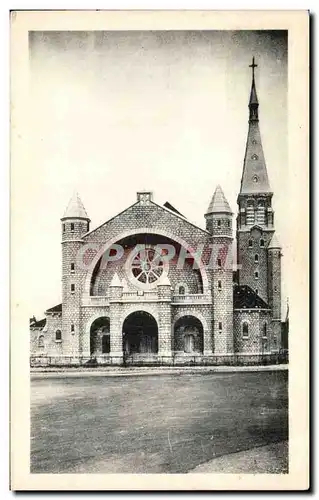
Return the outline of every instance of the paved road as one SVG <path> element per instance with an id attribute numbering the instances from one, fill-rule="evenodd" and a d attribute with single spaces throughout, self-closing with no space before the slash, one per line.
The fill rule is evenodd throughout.
<path id="1" fill-rule="evenodd" d="M 75 377 L 34 378 L 31 384 L 31 472 L 36 473 L 81 473 L 85 472 L 158 473 L 163 472 L 184 473 L 214 458 L 251 448 L 285 440 L 288 436 L 287 385 L 288 372 L 284 371 L 272 372 L 193 374 L 134 377 Z"/>

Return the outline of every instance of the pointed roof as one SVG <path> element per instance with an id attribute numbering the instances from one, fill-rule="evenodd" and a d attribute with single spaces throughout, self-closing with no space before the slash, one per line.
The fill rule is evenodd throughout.
<path id="1" fill-rule="evenodd" d="M 279 242 L 275 232 L 274 233 L 270 242 L 268 246 L 268 249 L 280 249 L 281 247 L 280 243 Z"/>
<path id="2" fill-rule="evenodd" d="M 253 63 L 251 66 L 253 69 L 252 83 L 250 95 L 249 108 L 249 126 L 246 147 L 241 183 L 240 194 L 271 193 L 267 170 L 263 150 L 259 126 L 258 109 L 259 106 L 256 89 L 254 73 L 255 63 L 253 58 Z"/>
<path id="3" fill-rule="evenodd" d="M 123 287 L 123 285 L 116 271 L 115 274 L 114 274 L 110 284 L 110 287 Z"/>
<path id="4" fill-rule="evenodd" d="M 78 193 L 74 192 L 64 213 L 63 218 L 80 218 L 89 220 L 89 218 L 85 209 L 82 201 L 80 198 Z"/>
<path id="5" fill-rule="evenodd" d="M 249 106 L 253 105 L 257 105 L 259 104 L 257 95 L 255 83 L 255 79 L 253 77 L 251 91 L 250 95 Z"/>
<path id="6" fill-rule="evenodd" d="M 171 285 L 170 278 L 169 280 L 168 275 L 166 275 L 159 281 L 158 286 L 169 286 Z"/>
<path id="7" fill-rule="evenodd" d="M 225 196 L 220 185 L 219 184 L 216 188 L 213 196 L 207 211 L 206 215 L 212 213 L 232 213 L 231 209 Z"/>

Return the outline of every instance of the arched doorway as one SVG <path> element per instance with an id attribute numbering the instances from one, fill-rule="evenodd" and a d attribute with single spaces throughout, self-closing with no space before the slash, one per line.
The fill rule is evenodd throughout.
<path id="1" fill-rule="evenodd" d="M 125 320 L 123 326 L 123 351 L 125 355 L 136 354 L 149 354 L 158 352 L 158 329 L 157 322 L 151 314 L 143 311 L 137 311 L 130 314 Z"/>
<path id="2" fill-rule="evenodd" d="M 90 355 L 108 354 L 110 351 L 110 321 L 108 317 L 101 317 L 92 322 L 90 330 Z"/>
<path id="3" fill-rule="evenodd" d="M 200 320 L 194 316 L 186 315 L 177 320 L 174 326 L 174 348 L 175 352 L 190 354 L 203 353 L 203 326 Z"/>

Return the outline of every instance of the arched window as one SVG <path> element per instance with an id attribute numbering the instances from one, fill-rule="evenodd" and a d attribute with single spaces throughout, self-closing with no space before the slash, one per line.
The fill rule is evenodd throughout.
<path id="1" fill-rule="evenodd" d="M 263 328 L 263 337 L 266 338 L 267 338 L 267 323 L 264 323 Z"/>
<path id="2" fill-rule="evenodd" d="M 219 322 L 219 331 L 222 331 L 222 322 Z"/>
<path id="3" fill-rule="evenodd" d="M 38 339 L 38 346 L 39 348 L 43 348 L 44 346 L 44 335 L 40 335 Z"/>
<path id="4" fill-rule="evenodd" d="M 57 329 L 59 330 L 56 330 L 55 339 L 58 341 L 62 340 L 62 334 L 61 330 Z"/>
<path id="5" fill-rule="evenodd" d="M 72 231 L 74 231 L 74 223 L 72 223 L 70 224 L 71 230 Z"/>
<path id="6" fill-rule="evenodd" d="M 178 291 L 179 295 L 185 295 L 185 288 L 184 286 L 180 286 L 179 289 L 179 293 Z"/>
<path id="7" fill-rule="evenodd" d="M 248 247 L 252 247 L 253 245 L 252 239 L 249 239 L 248 245 L 250 246 Z"/>
<path id="8" fill-rule="evenodd" d="M 264 247 L 265 245 L 264 239 L 262 237 L 260 240 L 260 247 Z"/>
<path id="9" fill-rule="evenodd" d="M 221 220 L 219 219 L 218 218 L 217 223 L 218 227 L 222 226 L 221 225 Z"/>
<path id="10" fill-rule="evenodd" d="M 218 280 L 218 290 L 221 290 L 222 288 L 222 284 L 221 280 Z"/>
<path id="11" fill-rule="evenodd" d="M 257 224 L 263 225 L 264 223 L 265 225 L 265 204 L 264 200 L 260 200 L 258 201 L 257 214 Z"/>
<path id="12" fill-rule="evenodd" d="M 258 263 L 259 262 L 259 258 L 258 254 L 255 254 L 255 263 Z"/>
<path id="13" fill-rule="evenodd" d="M 252 200 L 248 200 L 247 204 L 246 219 L 246 223 L 247 225 L 251 225 L 254 224 L 255 220 L 255 214 L 254 205 L 254 201 Z"/>
<path id="14" fill-rule="evenodd" d="M 75 326 L 72 322 L 71 327 L 71 332 L 74 333 L 75 331 Z"/>
<path id="15" fill-rule="evenodd" d="M 255 271 L 254 276 L 255 274 L 255 279 L 258 279 L 259 277 L 259 272 L 257 271 Z"/>
<path id="16" fill-rule="evenodd" d="M 249 330 L 249 326 L 247 322 L 243 322 L 242 327 L 242 336 L 244 337 L 248 337 Z"/>

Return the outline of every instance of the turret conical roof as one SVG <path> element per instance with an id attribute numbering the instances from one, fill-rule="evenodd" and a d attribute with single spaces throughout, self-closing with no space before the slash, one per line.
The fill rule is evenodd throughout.
<path id="1" fill-rule="evenodd" d="M 281 247 L 281 246 L 275 233 L 274 232 L 271 240 L 268 246 L 268 249 L 280 249 Z"/>
<path id="2" fill-rule="evenodd" d="M 216 213 L 232 213 L 228 202 L 224 194 L 220 185 L 218 185 L 215 191 L 207 211 L 207 214 Z"/>
<path id="3" fill-rule="evenodd" d="M 85 209 L 83 203 L 80 198 L 78 193 L 74 192 L 64 213 L 63 218 L 80 218 L 89 220 L 89 218 Z"/>

